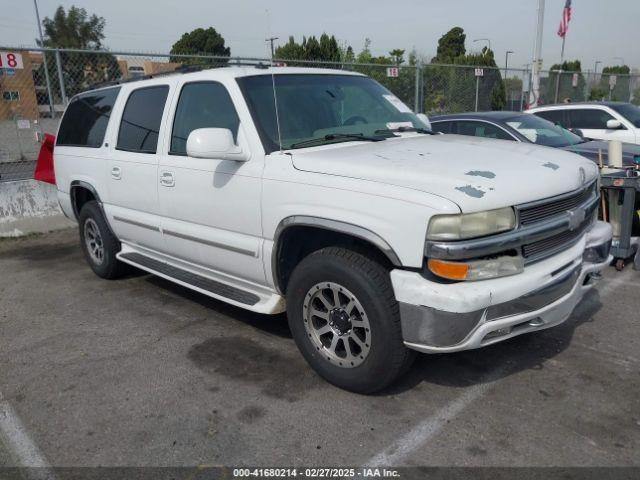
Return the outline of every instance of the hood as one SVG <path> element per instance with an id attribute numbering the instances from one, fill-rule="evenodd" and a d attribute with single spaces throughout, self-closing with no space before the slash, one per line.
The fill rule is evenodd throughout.
<path id="1" fill-rule="evenodd" d="M 303 171 L 354 178 L 412 189 L 443 197 L 456 203 L 464 213 L 515 205 L 554 196 L 574 190 L 597 177 L 599 171 L 593 162 L 575 154 L 529 144 L 455 135 L 416 135 L 411 137 L 395 138 L 373 143 L 344 143 L 291 151 L 294 167 Z"/>
<path id="2" fill-rule="evenodd" d="M 573 152 L 579 154 L 596 162 L 599 162 L 599 150 L 602 149 L 602 156 L 604 165 L 608 165 L 608 142 L 600 140 L 592 140 L 572 146 L 562 147 L 563 150 Z M 634 156 L 640 156 L 640 146 L 623 142 L 623 166 L 634 166 Z"/>

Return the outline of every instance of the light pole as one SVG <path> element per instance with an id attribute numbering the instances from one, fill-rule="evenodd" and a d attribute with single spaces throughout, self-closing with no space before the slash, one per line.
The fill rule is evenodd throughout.
<path id="1" fill-rule="evenodd" d="M 279 37 L 270 37 L 265 40 L 266 42 L 270 42 L 271 55 L 271 59 L 273 62 L 274 56 L 274 41 L 279 39 Z"/>
<path id="2" fill-rule="evenodd" d="M 42 51 L 43 61 L 43 65 L 45 76 L 47 91 L 49 102 L 50 112 L 51 118 L 54 118 L 54 110 L 53 99 L 50 80 L 47 65 L 46 55 L 45 51 Z M 41 47 L 44 47 L 42 31 L 37 2 L 37 0 L 34 0 L 34 4 L 37 23 Z"/>
<path id="3" fill-rule="evenodd" d="M 534 55 L 532 69 L 530 95 L 530 99 L 529 103 L 532 108 L 538 105 L 540 93 L 540 71 L 542 64 L 542 59 L 541 57 L 543 34 L 545 0 L 538 0 L 536 35 L 534 47 Z"/>
<path id="4" fill-rule="evenodd" d="M 505 77 L 507 76 L 508 64 L 508 60 L 509 54 L 515 53 L 513 51 L 507 50 L 505 56 Z"/>
<path id="5" fill-rule="evenodd" d="M 594 71 L 594 77 L 597 73 L 597 71 L 598 65 L 602 63 L 602 62 L 598 60 L 595 62 Z"/>
<path id="6" fill-rule="evenodd" d="M 478 38 L 473 40 L 473 43 L 475 43 L 479 41 L 486 41 L 488 44 L 488 49 L 491 50 L 492 50 L 491 45 L 491 40 L 488 38 Z"/>

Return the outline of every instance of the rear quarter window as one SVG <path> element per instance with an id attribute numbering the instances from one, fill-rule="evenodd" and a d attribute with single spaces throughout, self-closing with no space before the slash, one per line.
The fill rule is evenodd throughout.
<path id="1" fill-rule="evenodd" d="M 82 94 L 73 98 L 66 110 L 60 125 L 55 145 L 64 146 L 87 147 L 99 148 L 103 141 L 108 124 L 120 87 L 106 89 Z"/>

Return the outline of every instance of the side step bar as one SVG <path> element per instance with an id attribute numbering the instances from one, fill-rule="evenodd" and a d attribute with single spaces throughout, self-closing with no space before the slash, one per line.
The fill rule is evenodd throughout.
<path id="1" fill-rule="evenodd" d="M 118 255 L 122 260 L 135 266 L 139 266 L 145 270 L 158 273 L 221 297 L 249 306 L 255 306 L 261 299 L 256 295 L 202 276 L 168 264 L 135 252 L 129 252 Z"/>

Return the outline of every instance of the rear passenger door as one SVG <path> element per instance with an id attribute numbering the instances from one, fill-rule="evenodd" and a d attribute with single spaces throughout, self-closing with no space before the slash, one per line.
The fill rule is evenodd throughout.
<path id="1" fill-rule="evenodd" d="M 141 247 L 159 251 L 164 250 L 159 213 L 157 176 L 158 168 L 157 148 L 162 132 L 161 127 L 170 88 L 168 84 L 157 84 L 136 88 L 131 88 L 121 101 L 118 120 L 110 134 L 111 142 L 106 172 L 108 193 L 105 210 L 114 231 L 121 240 L 134 243 Z"/>
<path id="2" fill-rule="evenodd" d="M 230 160 L 194 158 L 187 155 L 186 144 L 190 133 L 197 128 L 225 128 L 230 130 L 236 143 L 245 151 L 251 151 L 229 90 L 220 81 L 186 81 L 176 93 L 171 110 L 173 116 L 169 118 L 167 136 L 163 148 L 167 150 L 161 157 L 159 171 L 159 199 L 163 218 L 163 233 L 167 250 L 175 257 L 222 274 L 229 273 L 246 280 L 264 284 L 264 270 L 261 257 L 262 238 L 261 217 L 261 182 L 264 155 L 252 155 L 248 161 L 242 162 Z"/>

